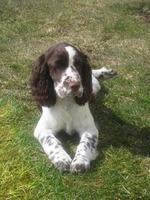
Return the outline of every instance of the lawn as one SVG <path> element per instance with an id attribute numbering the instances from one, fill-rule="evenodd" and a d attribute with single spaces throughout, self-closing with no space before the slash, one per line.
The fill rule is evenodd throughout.
<path id="1" fill-rule="evenodd" d="M 148 200 L 150 197 L 150 155 L 150 98 L 149 93 L 150 71 L 150 1 L 143 0 L 94 0 L 77 1 L 71 0 L 0 0 L 0 58 L 0 69 L 1 91 L 0 95 L 1 99 L 0 104 L 0 170 L 1 178 L 0 199 L 5 200 L 90 200 Z M 73 44 L 86 52 L 90 60 L 91 65 L 95 68 L 106 66 L 110 66 L 119 73 L 116 78 L 102 82 L 102 89 L 96 100 L 90 104 L 91 109 L 96 122 L 100 128 L 100 136 L 98 149 L 100 153 L 98 159 L 92 163 L 90 172 L 75 175 L 67 173 L 63 174 L 57 171 L 45 155 L 37 140 L 33 136 L 33 130 L 41 114 L 32 100 L 29 84 L 29 79 L 34 61 L 40 55 L 51 45 L 60 41 L 64 41 Z M 74 149 L 78 142 L 78 137 L 61 136 L 61 141 L 66 143 L 69 150 Z"/>

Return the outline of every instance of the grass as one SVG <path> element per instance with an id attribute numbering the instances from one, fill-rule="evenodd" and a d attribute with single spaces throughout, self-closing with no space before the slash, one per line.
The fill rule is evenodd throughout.
<path id="1" fill-rule="evenodd" d="M 113 1 L 109 0 L 66 1 L 32 0 L 21 1 L 17 0 L 0 1 L 0 15 L 1 19 L 0 28 L 0 40 L 1 92 L 0 115 L 1 119 L 0 130 L 1 134 L 0 141 L 0 158 L 1 182 L 0 199 L 11 200 L 23 199 L 58 200 L 80 199 L 121 200 L 127 199 L 134 200 L 140 199 L 145 200 L 149 199 L 150 193 L 150 162 L 149 158 L 150 148 L 150 131 L 149 127 L 150 119 L 149 115 L 150 111 L 149 82 L 150 58 L 150 48 L 149 44 L 150 28 L 150 2 L 142 0 L 117 0 Z M 94 68 L 98 68 L 104 66 L 110 66 L 118 72 L 118 77 L 108 81 L 104 81 L 102 89 L 100 94 L 91 106 L 92 112 L 97 123 L 100 127 L 100 135 L 99 148 L 100 154 L 97 160 L 92 163 L 91 171 L 84 174 L 75 175 L 69 174 L 62 174 L 54 168 L 43 152 L 40 146 L 33 136 L 33 131 L 40 115 L 32 99 L 28 81 L 34 60 L 52 44 L 59 41 L 64 41 L 69 42 L 77 46 L 86 51 L 91 63 Z M 61 136 L 61 140 L 66 143 L 69 149 L 74 148 L 78 140 L 77 137 Z"/>

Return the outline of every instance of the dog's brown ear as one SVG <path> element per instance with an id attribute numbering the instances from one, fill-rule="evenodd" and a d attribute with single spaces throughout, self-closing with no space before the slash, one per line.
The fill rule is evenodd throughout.
<path id="1" fill-rule="evenodd" d="M 80 97 L 75 97 L 75 100 L 77 104 L 82 105 L 83 105 L 91 99 L 92 93 L 92 72 L 87 56 L 82 53 L 81 53 L 83 61 L 81 76 L 82 80 L 83 89 L 83 93 L 82 97 L 78 98 Z"/>
<path id="2" fill-rule="evenodd" d="M 37 60 L 35 63 L 34 68 L 33 66 L 32 74 L 30 78 L 30 82 L 31 90 L 33 96 L 38 105 L 42 106 L 46 106 L 48 107 L 53 106 L 56 102 L 56 94 L 54 88 L 54 84 L 49 72 L 49 70 L 46 61 L 45 56 L 43 53 Z"/>

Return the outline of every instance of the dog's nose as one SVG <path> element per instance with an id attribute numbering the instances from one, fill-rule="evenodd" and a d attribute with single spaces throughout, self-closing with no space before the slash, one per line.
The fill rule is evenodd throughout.
<path id="1" fill-rule="evenodd" d="M 69 83 L 69 87 L 74 91 L 78 90 L 80 86 L 80 82 L 76 81 L 73 81 Z"/>

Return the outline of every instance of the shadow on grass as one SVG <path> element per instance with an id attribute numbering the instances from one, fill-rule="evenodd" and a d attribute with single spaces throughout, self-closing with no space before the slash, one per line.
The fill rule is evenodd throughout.
<path id="1" fill-rule="evenodd" d="M 101 85 L 102 87 L 101 92 L 91 104 L 91 110 L 94 117 L 96 121 L 100 128 L 99 132 L 100 132 L 98 151 L 100 152 L 100 156 L 96 162 L 93 166 L 94 167 L 97 162 L 102 162 L 103 158 L 103 151 L 111 146 L 117 148 L 121 148 L 121 147 L 129 150 L 132 154 L 137 155 L 146 156 L 150 156 L 150 151 L 149 153 L 150 145 L 150 136 L 149 132 L 150 132 L 149 128 L 141 128 L 133 125 L 124 121 L 120 118 L 112 111 L 106 107 L 103 103 L 105 95 L 109 92 Z M 67 152 L 73 157 L 76 147 L 79 143 L 79 139 L 78 134 L 74 134 L 73 136 L 69 136 L 61 132 L 58 136 L 58 137 L 61 141 Z M 74 149 L 72 151 L 72 145 L 74 145 Z"/>
<path id="2" fill-rule="evenodd" d="M 102 86 L 101 92 L 98 96 L 93 108 L 91 109 L 95 116 L 98 116 L 98 125 L 99 123 L 101 128 L 100 131 L 100 137 L 99 146 L 100 150 L 101 150 L 108 147 L 112 145 L 113 146 L 119 148 L 119 147 L 123 147 L 128 149 L 132 152 L 130 153 L 146 156 L 150 156 L 150 151 L 149 153 L 150 145 L 150 130 L 148 127 L 144 128 L 139 127 L 131 124 L 124 121 L 120 118 L 112 111 L 110 109 L 103 105 L 103 102 L 105 95 L 108 91 Z"/>

